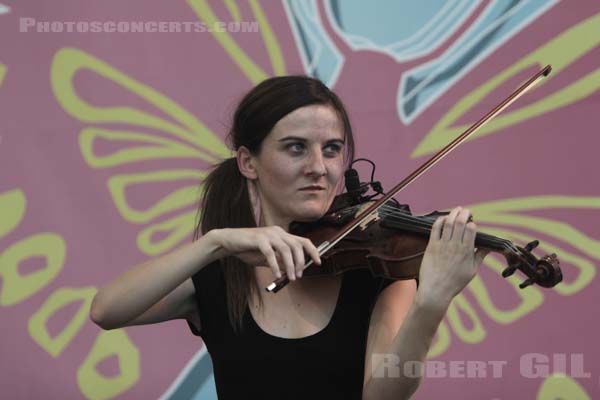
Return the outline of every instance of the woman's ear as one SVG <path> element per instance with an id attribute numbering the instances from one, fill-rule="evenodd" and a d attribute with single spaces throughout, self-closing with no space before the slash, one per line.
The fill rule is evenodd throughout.
<path id="1" fill-rule="evenodd" d="M 247 148 L 241 145 L 237 150 L 236 154 L 237 162 L 238 167 L 242 175 L 248 179 L 254 180 L 258 177 L 255 164 L 255 159 Z"/>

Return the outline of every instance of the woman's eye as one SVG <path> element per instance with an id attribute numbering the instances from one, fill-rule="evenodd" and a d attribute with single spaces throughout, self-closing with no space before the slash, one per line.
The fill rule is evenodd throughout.
<path id="1" fill-rule="evenodd" d="M 299 143 L 289 143 L 286 147 L 287 151 L 294 155 L 299 155 L 303 154 L 307 151 L 306 144 L 297 142 Z M 328 157 L 335 157 L 342 151 L 342 147 L 338 144 L 329 144 L 323 148 L 323 154 Z"/>
<path id="2" fill-rule="evenodd" d="M 327 155 L 335 156 L 341 152 L 342 148 L 341 146 L 336 144 L 332 144 L 325 147 L 324 152 Z"/>
<path id="3" fill-rule="evenodd" d="M 292 143 L 287 146 L 288 150 L 292 152 L 293 153 L 299 154 L 300 153 L 304 150 L 304 145 L 301 143 Z"/>

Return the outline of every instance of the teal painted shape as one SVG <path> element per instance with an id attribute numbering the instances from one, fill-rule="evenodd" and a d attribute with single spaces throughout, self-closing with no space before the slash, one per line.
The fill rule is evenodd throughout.
<path id="1" fill-rule="evenodd" d="M 397 95 L 397 107 L 400 118 L 407 124 L 411 122 L 464 75 L 481 62 L 490 54 L 555 4 L 558 0 L 505 0 L 491 2 L 478 19 L 438 58 L 408 71 L 402 76 Z"/>
<path id="2" fill-rule="evenodd" d="M 433 51 L 443 43 L 469 16 L 478 4 L 478 0 L 447 0 L 407 1 L 381 0 L 373 3 L 332 0 L 328 3 L 330 7 L 330 16 L 338 34 L 353 50 L 367 50 L 383 52 L 394 58 L 397 62 L 405 62 L 425 55 Z"/>
<path id="3" fill-rule="evenodd" d="M 213 366 L 209 353 L 205 352 L 190 368 L 189 366 L 184 375 L 179 377 L 180 382 L 174 390 L 163 399 L 168 400 L 217 400 L 216 388 L 214 383 Z"/>
<path id="4" fill-rule="evenodd" d="M 334 86 L 341 69 L 344 62 L 344 57 L 329 37 L 322 24 L 321 17 L 318 12 L 317 4 L 315 0 L 285 0 L 284 5 L 303 65 L 304 70 L 306 74 L 321 79 L 324 83 L 330 87 Z"/>

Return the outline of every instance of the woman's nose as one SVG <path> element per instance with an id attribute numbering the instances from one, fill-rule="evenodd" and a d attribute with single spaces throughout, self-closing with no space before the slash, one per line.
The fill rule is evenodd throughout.
<path id="1" fill-rule="evenodd" d="M 324 161 L 323 155 L 320 149 L 317 151 L 311 151 L 311 153 L 307 160 L 306 172 L 310 175 L 314 175 L 321 176 L 326 174 L 327 170 Z"/>

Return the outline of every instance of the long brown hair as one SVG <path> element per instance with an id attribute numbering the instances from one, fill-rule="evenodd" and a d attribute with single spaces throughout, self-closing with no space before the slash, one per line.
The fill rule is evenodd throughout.
<path id="1" fill-rule="evenodd" d="M 346 110 L 338 96 L 317 79 L 305 76 L 284 76 L 267 79 L 255 87 L 243 97 L 234 114 L 232 127 L 228 134 L 228 138 L 234 150 L 244 145 L 253 155 L 259 155 L 262 143 L 278 121 L 291 112 L 305 106 L 319 104 L 331 106 L 338 114 L 343 124 L 345 136 L 346 148 L 345 161 L 349 162 L 354 157 L 354 144 L 351 126 Z M 194 240 L 212 229 L 229 228 L 256 227 L 259 221 L 255 221 L 245 178 L 240 172 L 235 158 L 229 158 L 217 165 L 203 181 L 203 195 L 199 205 L 198 214 L 199 219 L 194 234 Z M 229 320 L 235 332 L 243 330 L 243 318 L 248 302 L 249 296 L 259 294 L 260 290 L 252 267 L 233 257 L 226 257 L 220 261 L 225 277 Z"/>

